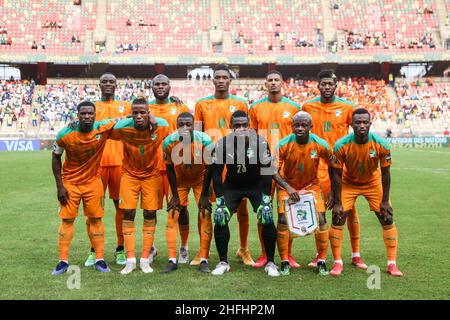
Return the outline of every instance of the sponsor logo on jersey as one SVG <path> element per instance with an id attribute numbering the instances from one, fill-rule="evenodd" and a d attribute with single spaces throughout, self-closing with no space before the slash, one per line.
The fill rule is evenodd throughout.
<path id="1" fill-rule="evenodd" d="M 288 111 L 284 111 L 283 114 L 283 118 L 289 118 L 290 116 L 290 112 Z"/>
<path id="2" fill-rule="evenodd" d="M 312 150 L 311 149 L 310 154 L 311 159 L 313 159 L 317 158 L 317 151 L 316 150 Z"/>
<path id="3" fill-rule="evenodd" d="M 338 117 L 342 115 L 342 110 L 338 109 L 337 111 L 336 109 L 335 116 Z"/>
<path id="4" fill-rule="evenodd" d="M 98 140 L 100 140 L 102 136 L 102 134 L 98 134 L 94 137 Z"/>
<path id="5" fill-rule="evenodd" d="M 151 136 L 151 140 L 156 140 L 158 137 L 158 135 L 156 134 L 152 134 Z"/>
<path id="6" fill-rule="evenodd" d="M 376 151 L 372 149 L 371 150 L 370 148 L 369 153 L 370 158 L 375 158 L 376 156 Z"/>
<path id="7" fill-rule="evenodd" d="M 125 109 L 125 107 L 121 105 L 118 107 L 120 113 L 124 113 Z"/>

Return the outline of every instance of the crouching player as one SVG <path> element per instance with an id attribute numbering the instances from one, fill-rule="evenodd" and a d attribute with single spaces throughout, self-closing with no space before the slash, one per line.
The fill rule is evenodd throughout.
<path id="1" fill-rule="evenodd" d="M 221 261 L 212 272 L 213 275 L 221 275 L 231 270 L 228 261 L 228 246 L 230 235 L 228 224 L 232 215 L 236 212 L 243 198 L 249 199 L 258 218 L 262 224 L 262 237 L 268 261 L 264 270 L 271 276 L 279 276 L 278 269 L 274 263 L 274 256 L 276 237 L 276 231 L 273 220 L 272 207 L 272 200 L 270 196 L 273 173 L 270 151 L 267 141 L 249 128 L 249 119 L 247 114 L 240 110 L 233 113 L 231 120 L 231 128 L 233 132 L 220 140 L 216 143 L 214 153 L 214 162 L 213 183 L 216 196 L 216 209 L 214 217 L 214 233 L 217 250 Z M 222 182 L 222 176 L 225 165 L 227 170 L 225 180 Z"/>
<path id="2" fill-rule="evenodd" d="M 177 247 L 178 221 L 180 212 L 187 211 L 189 191 L 193 189 L 195 200 L 199 207 L 200 245 L 200 258 L 199 271 L 206 273 L 210 272 L 208 265 L 208 261 L 212 234 L 211 211 L 211 204 L 208 198 L 208 193 L 212 175 L 211 161 L 211 157 L 213 145 L 211 138 L 206 134 L 202 132 L 194 130 L 194 117 L 191 113 L 183 112 L 177 118 L 177 131 L 170 135 L 164 140 L 163 151 L 163 155 L 166 165 L 167 173 L 172 193 L 168 206 L 168 215 L 166 229 L 166 237 L 168 249 L 169 260 L 162 272 L 167 273 L 177 269 L 176 251 Z"/>
<path id="3" fill-rule="evenodd" d="M 150 119 L 146 98 L 136 98 L 132 104 L 132 118 L 121 120 L 115 125 L 110 135 L 111 139 L 122 141 L 124 146 L 124 156 L 120 186 L 120 208 L 124 209 L 123 232 L 127 258 L 125 267 L 121 270 L 121 274 L 129 274 L 136 268 L 135 247 L 135 218 L 139 195 L 141 195 L 141 206 L 144 218 L 143 225 L 142 253 L 140 261 L 140 268 L 145 273 L 151 273 L 150 249 L 153 243 L 156 226 L 156 213 L 160 206 L 160 179 L 159 158 L 155 157 L 164 139 L 168 135 L 169 127 L 167 122 L 161 118 L 155 118 L 157 125 L 156 130 L 151 130 Z"/>
<path id="4" fill-rule="evenodd" d="M 101 181 L 99 168 L 101 157 L 112 128 L 115 124 L 115 120 L 107 120 L 100 122 L 95 122 L 95 104 L 84 100 L 77 106 L 78 114 L 78 122 L 75 126 L 63 128 L 58 134 L 53 148 L 52 159 L 52 168 L 57 187 L 57 195 L 60 206 L 59 216 L 62 220 L 59 230 L 59 262 L 51 274 L 58 275 L 66 272 L 69 266 L 68 262 L 70 245 L 74 234 L 74 223 L 81 200 L 83 200 L 84 213 L 89 220 L 89 236 L 95 250 L 95 269 L 102 272 L 111 272 L 104 260 L 104 225 L 102 219 L 104 212 L 104 199 L 103 186 Z M 66 156 L 63 168 L 61 159 L 64 151 L 66 151 Z"/>
<path id="5" fill-rule="evenodd" d="M 319 159 L 323 159 L 329 165 L 330 177 L 331 175 L 331 151 L 326 141 L 314 134 L 310 133 L 312 126 L 312 119 L 309 113 L 300 110 L 293 118 L 292 128 L 294 133 L 287 136 L 280 141 L 277 148 L 276 164 L 279 170 L 274 179 L 280 187 L 278 187 L 278 210 L 277 243 L 281 259 L 281 266 L 280 271 L 281 275 L 290 275 L 290 266 L 288 257 L 289 237 L 289 232 L 286 217 L 286 209 L 284 205 L 284 199 L 290 198 L 294 202 L 300 201 L 299 193 L 313 193 L 315 201 L 315 205 L 319 218 L 319 228 L 316 232 L 316 238 L 319 238 L 319 253 L 318 268 L 319 274 L 324 275 L 328 274 L 325 262 L 328 244 L 328 228 L 325 214 L 326 210 L 323 192 L 318 180 Z"/>
<path id="6" fill-rule="evenodd" d="M 335 168 L 333 175 L 334 183 L 334 206 L 332 212 L 332 226 L 330 232 L 330 241 L 334 258 L 334 264 L 330 274 L 334 276 L 340 276 L 344 270 L 341 255 L 343 236 L 343 228 L 349 212 L 353 207 L 358 196 L 364 196 L 370 204 L 370 211 L 374 211 L 383 228 L 383 237 L 388 257 L 387 272 L 393 276 L 403 276 L 402 272 L 396 267 L 396 261 L 398 238 L 397 231 L 393 218 L 393 210 L 389 201 L 391 156 L 388 142 L 375 133 L 370 132 L 371 120 L 370 113 L 365 109 L 361 108 L 354 111 L 352 117 L 352 123 L 353 133 L 347 135 L 337 141 L 334 147 L 333 167 Z M 381 166 L 381 178 L 379 166 Z"/>

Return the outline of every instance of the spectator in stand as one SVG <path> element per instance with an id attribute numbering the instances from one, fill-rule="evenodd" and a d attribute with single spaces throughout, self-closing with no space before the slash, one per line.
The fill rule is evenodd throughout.
<path id="1" fill-rule="evenodd" d="M 32 49 L 37 50 L 38 48 L 36 41 L 33 41 L 31 48 Z"/>
<path id="2" fill-rule="evenodd" d="M 132 21 L 129 19 L 127 19 L 126 24 L 126 26 L 132 26 Z"/>
<path id="3" fill-rule="evenodd" d="M 444 137 L 449 137 L 450 133 L 447 127 L 443 133 Z"/>

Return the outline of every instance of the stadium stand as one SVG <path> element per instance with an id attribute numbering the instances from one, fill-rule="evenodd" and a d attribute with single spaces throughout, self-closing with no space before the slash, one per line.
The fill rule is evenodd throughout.
<path id="1" fill-rule="evenodd" d="M 95 1 L 91 0 L 83 1 L 83 6 L 76 6 L 70 1 L 59 1 L 51 0 L 33 1 L 27 0 L 25 1 L 5 1 L 1 7 L 2 14 L 0 20 L 0 25 L 7 30 L 6 36 L 11 39 L 11 45 L 7 46 L 4 45 L 0 46 L 0 51 L 5 50 L 23 53 L 30 52 L 38 53 L 67 54 L 83 53 L 84 33 L 86 29 L 93 29 L 95 24 Z M 31 49 L 34 41 L 36 45 L 36 49 Z M 71 41 L 74 35 L 76 41 Z"/>
<path id="2" fill-rule="evenodd" d="M 412 52 L 428 50 L 436 50 L 436 42 L 433 35 L 434 30 L 438 27 L 438 22 L 432 9 L 434 0 L 410 0 L 406 1 L 400 0 L 364 0 L 358 1 L 342 0 L 333 2 L 340 4 L 333 6 L 333 13 L 334 23 L 337 30 L 343 30 L 346 34 L 346 43 L 349 50 L 358 50 L 361 54 L 365 53 L 382 52 L 388 50 L 391 52 Z"/>
<path id="3" fill-rule="evenodd" d="M 151 1 L 137 0 L 131 1 L 109 0 L 107 23 L 108 30 L 115 31 L 116 47 L 116 53 L 155 53 L 162 54 L 169 52 L 176 54 L 201 54 L 201 31 L 209 29 L 209 1 L 204 0 L 200 1 Z"/>
<path id="4" fill-rule="evenodd" d="M 0 133 L 18 133 L 25 132 L 29 121 L 30 109 L 34 87 L 34 83 L 26 81 L 10 81 L 0 80 Z"/>
<path id="5" fill-rule="evenodd" d="M 220 7 L 224 30 L 232 33 L 232 52 L 240 54 L 268 54 L 275 52 L 285 54 L 296 54 L 300 53 L 307 54 L 317 53 L 319 48 L 323 48 L 322 19 L 320 1 L 311 1 L 307 2 L 290 0 L 286 1 L 252 0 L 243 6 L 241 1 L 235 0 L 220 0 Z"/>

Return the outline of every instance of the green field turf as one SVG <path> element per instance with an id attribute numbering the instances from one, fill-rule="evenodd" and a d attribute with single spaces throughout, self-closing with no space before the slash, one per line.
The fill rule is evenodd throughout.
<path id="1" fill-rule="evenodd" d="M 147 275 L 137 270 L 132 275 L 124 276 L 119 274 L 121 267 L 113 263 L 113 251 L 115 247 L 114 215 L 112 202 L 108 201 L 105 220 L 106 230 L 106 258 L 112 270 L 110 274 L 101 274 L 93 269 L 82 266 L 89 249 L 84 216 L 77 219 L 74 240 L 71 248 L 70 263 L 81 267 L 81 289 L 68 290 L 66 283 L 69 275 L 52 276 L 51 272 L 58 260 L 57 236 L 59 223 L 57 212 L 56 191 L 51 168 L 51 155 L 50 151 L 13 153 L 0 152 L 0 224 L 1 228 L 0 255 L 0 268 L 1 272 L 0 299 L 450 299 L 449 259 L 450 201 L 450 149 L 432 150 L 393 150 L 393 159 L 391 196 L 399 235 L 398 265 L 405 274 L 404 278 L 394 278 L 385 274 L 386 258 L 381 229 L 375 216 L 369 212 L 367 203 L 360 198 L 358 203 L 361 227 L 361 254 L 368 265 L 378 265 L 382 270 L 380 290 L 369 290 L 366 285 L 369 274 L 349 265 L 350 245 L 347 230 L 344 242 L 344 275 L 338 278 L 319 276 L 306 267 L 294 269 L 289 277 L 269 278 L 262 269 L 254 269 L 245 266 L 234 257 L 238 242 L 236 218 L 232 219 L 229 252 L 232 271 L 222 277 L 200 274 L 194 266 L 180 265 L 178 271 L 163 275 L 159 273 L 166 261 L 167 253 L 165 241 L 165 213 L 160 211 L 155 242 L 160 254 L 153 265 L 155 272 Z M 315 249 L 313 236 L 294 240 L 294 255 L 304 267 L 313 256 Z M 189 242 L 191 259 L 198 247 L 198 238 L 195 207 L 191 204 L 191 232 Z M 256 229 L 256 216 L 251 215 L 250 248 L 255 260 L 260 252 Z M 137 252 L 139 257 L 140 252 L 142 216 L 137 217 Z M 213 240 L 210 263 L 212 267 L 219 261 Z M 329 248 L 327 264 L 331 267 L 332 256 Z M 330 213 L 326 216 L 331 223 Z"/>

